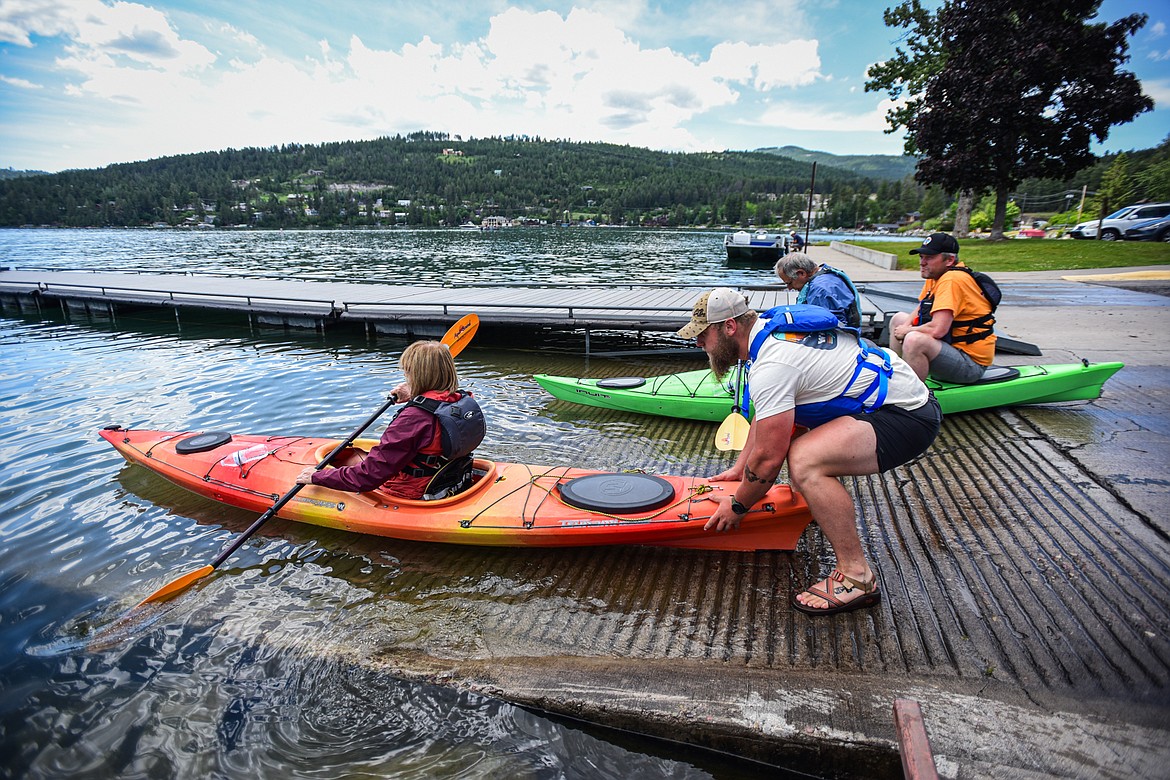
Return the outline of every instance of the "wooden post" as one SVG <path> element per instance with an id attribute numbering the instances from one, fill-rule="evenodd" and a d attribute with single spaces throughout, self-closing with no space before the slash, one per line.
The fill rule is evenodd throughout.
<path id="1" fill-rule="evenodd" d="M 813 200 L 815 188 L 815 179 L 817 162 L 814 159 L 812 166 L 808 206 L 805 235 L 805 239 L 803 251 L 807 253 L 808 249 L 813 210 Z"/>
<path id="2" fill-rule="evenodd" d="M 913 700 L 896 699 L 893 706 L 893 711 L 898 744 L 903 766 L 904 776 L 907 780 L 937 780 L 938 776 L 919 703 Z"/>

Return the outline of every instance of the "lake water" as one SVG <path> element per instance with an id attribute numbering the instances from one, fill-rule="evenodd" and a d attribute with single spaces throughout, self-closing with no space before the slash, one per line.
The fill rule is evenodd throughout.
<path id="1" fill-rule="evenodd" d="M 177 576 L 212 560 L 255 516 L 201 499 L 127 464 L 95 435 L 105 425 L 344 436 L 365 419 L 399 378 L 395 367 L 404 342 L 390 338 L 243 329 L 209 318 L 178 324 L 166 313 L 120 311 L 115 321 L 49 310 L 39 317 L 9 306 L 0 312 L 0 699 L 0 777 L 350 777 L 458 778 L 741 777 L 751 773 L 734 761 L 561 723 L 487 696 L 401 679 L 379 669 L 376 656 L 390 652 L 441 658 L 485 657 L 492 642 L 506 641 L 506 627 L 484 628 L 468 619 L 492 599 L 528 599 L 534 565 L 565 553 L 472 551 L 457 560 L 441 545 L 410 544 L 272 521 L 214 574 L 167 605 L 132 610 L 137 601 Z M 432 283 L 771 283 L 768 270 L 726 268 L 719 233 L 541 229 L 481 234 L 453 231 L 241 232 L 0 230 L 0 266 L 215 271 L 380 280 L 404 274 Z M 573 350 L 471 345 L 459 358 L 461 377 L 490 411 L 491 431 L 480 453 L 505 461 L 710 474 L 726 463 L 710 445 L 711 425 L 678 423 L 669 437 L 631 417 L 585 415 L 542 394 L 532 373 L 662 373 L 697 366 L 692 360 L 589 361 Z M 561 593 L 557 609 L 606 609 L 586 588 Z"/>

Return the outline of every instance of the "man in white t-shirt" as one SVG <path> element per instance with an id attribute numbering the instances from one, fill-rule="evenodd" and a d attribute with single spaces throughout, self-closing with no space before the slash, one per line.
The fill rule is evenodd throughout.
<path id="1" fill-rule="evenodd" d="M 726 287 L 703 294 L 694 305 L 691 322 L 677 332 L 683 338 L 693 338 L 708 355 L 713 372 L 722 376 L 739 361 L 751 360 L 748 386 L 755 410 L 746 444 L 732 468 L 711 478 L 715 481 L 742 481 L 732 496 L 719 506 L 705 527 L 719 531 L 737 527 L 743 514 L 773 486 L 786 459 L 792 488 L 800 493 L 837 555 L 837 566 L 829 577 L 793 597 L 794 608 L 810 614 L 825 615 L 874 605 L 881 599 L 877 579 L 864 554 L 857 529 L 853 499 L 838 478 L 876 474 L 904 464 L 924 453 L 938 434 L 942 416 L 937 401 L 911 368 L 895 354 L 863 343 L 854 332 L 831 328 L 835 316 L 820 307 L 795 307 L 827 317 L 830 329 L 798 333 L 775 327 L 781 320 L 763 318 L 753 311 L 742 294 Z M 811 428 L 806 434 L 793 438 L 795 424 Z"/>

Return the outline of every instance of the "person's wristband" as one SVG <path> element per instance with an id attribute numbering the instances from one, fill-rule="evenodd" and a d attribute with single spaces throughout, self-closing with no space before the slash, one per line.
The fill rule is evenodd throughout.
<path id="1" fill-rule="evenodd" d="M 743 516 L 749 511 L 748 507 L 744 506 L 733 494 L 730 504 L 732 511 L 738 516 Z"/>

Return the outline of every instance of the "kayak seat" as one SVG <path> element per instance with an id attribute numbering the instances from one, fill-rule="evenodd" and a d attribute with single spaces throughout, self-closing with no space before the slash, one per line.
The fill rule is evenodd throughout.
<path id="1" fill-rule="evenodd" d="M 1017 378 L 1020 374 L 1018 369 L 1011 367 L 995 366 L 994 365 L 986 368 L 981 379 L 973 384 L 988 384 L 1011 380 Z"/>
<path id="2" fill-rule="evenodd" d="M 419 506 L 439 502 L 457 502 L 485 488 L 495 480 L 498 465 L 493 461 L 472 456 L 467 456 L 467 460 L 471 463 L 470 478 L 460 484 L 457 491 L 446 491 L 440 495 L 428 493 L 419 499 L 408 499 L 390 494 L 378 489 L 362 495 L 377 496 L 379 503 L 390 501 L 394 503 Z M 354 442 L 355 446 L 347 448 L 335 459 L 333 465 L 354 465 L 361 462 L 370 447 L 376 444 L 378 440 L 364 440 L 360 439 Z M 337 444 L 327 443 L 320 446 L 314 454 L 318 461 L 328 455 Z"/>
<path id="3" fill-rule="evenodd" d="M 474 472 L 472 455 L 468 455 L 463 457 L 450 460 L 439 469 L 431 479 L 422 498 L 429 501 L 456 496 L 470 488 L 473 483 Z"/>
<path id="4" fill-rule="evenodd" d="M 630 389 L 642 386 L 646 383 L 645 377 L 628 376 L 626 377 L 613 377 L 596 380 L 596 385 L 598 388 L 611 389 Z"/>

